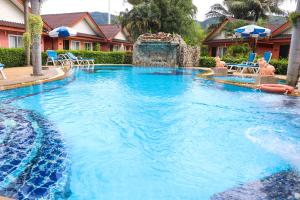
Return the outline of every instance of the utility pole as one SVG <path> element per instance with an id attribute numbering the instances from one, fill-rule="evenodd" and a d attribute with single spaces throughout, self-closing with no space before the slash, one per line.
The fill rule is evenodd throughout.
<path id="1" fill-rule="evenodd" d="M 108 24 L 111 24 L 111 0 L 108 0 Z"/>

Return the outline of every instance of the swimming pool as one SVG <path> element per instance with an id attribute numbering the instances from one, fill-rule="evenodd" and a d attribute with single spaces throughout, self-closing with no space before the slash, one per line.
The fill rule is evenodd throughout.
<path id="1" fill-rule="evenodd" d="M 0 92 L 0 133 L 1 149 L 10 145 L 8 141 L 12 141 L 11 150 L 15 150 L 19 146 L 23 150 L 20 155 L 21 164 L 16 161 L 16 156 L 8 159 L 6 151 L 1 151 L 0 161 L 11 163 L 7 167 L 15 166 L 14 170 L 6 169 L 6 173 L 0 174 L 0 194 L 17 198 L 22 195 L 32 199 L 44 197 L 56 199 L 63 198 L 76 199 L 167 199 L 209 199 L 214 195 L 253 181 L 279 173 L 292 171 L 296 173 L 300 167 L 300 102 L 298 98 L 263 93 L 250 89 L 218 83 L 196 77 L 197 70 L 161 68 L 98 66 L 93 73 L 77 69 L 72 76 L 64 80 L 35 86 Z M 29 138 L 26 145 L 17 138 L 17 144 L 9 135 L 16 131 Z M 38 175 L 33 175 L 34 168 Z"/>

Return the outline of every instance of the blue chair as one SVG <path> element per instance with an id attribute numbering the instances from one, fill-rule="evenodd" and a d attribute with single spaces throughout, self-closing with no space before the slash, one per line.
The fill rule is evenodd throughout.
<path id="1" fill-rule="evenodd" d="M 251 64 L 240 64 L 236 66 L 238 70 L 240 69 L 242 74 L 243 73 L 245 73 L 243 72 L 247 69 L 255 73 L 258 73 L 259 71 L 259 65 L 257 63 L 253 63 Z M 263 57 L 266 62 L 268 63 L 270 62 L 272 57 L 272 53 L 270 51 L 266 51 L 268 52 L 265 52 Z"/>
<path id="2" fill-rule="evenodd" d="M 7 79 L 5 75 L 3 70 L 4 68 L 4 64 L 1 64 L 0 62 L 0 73 L 5 81 Z"/>
<path id="3" fill-rule="evenodd" d="M 233 63 L 226 64 L 227 67 L 229 67 L 229 70 L 233 70 L 233 68 L 237 68 L 238 70 L 238 66 L 241 65 L 245 65 L 245 64 L 249 65 L 254 64 L 255 59 L 257 54 L 252 52 L 250 54 L 249 52 L 248 60 L 245 62 L 239 64 Z"/>
<path id="4" fill-rule="evenodd" d="M 56 51 L 50 50 L 47 51 L 47 57 L 48 55 L 46 65 L 47 67 L 49 63 L 53 63 L 54 66 L 58 65 L 56 64 L 61 64 L 63 66 L 65 61 L 67 61 L 69 60 L 65 58 L 64 55 L 58 55 Z"/>
<path id="5" fill-rule="evenodd" d="M 66 55 L 68 59 L 72 61 L 75 64 L 81 65 L 84 64 L 90 65 L 94 65 L 94 59 L 89 59 L 75 56 L 73 53 L 69 52 Z"/>

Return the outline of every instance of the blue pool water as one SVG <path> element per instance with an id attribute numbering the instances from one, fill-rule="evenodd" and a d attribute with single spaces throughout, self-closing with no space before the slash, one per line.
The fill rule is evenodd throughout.
<path id="1" fill-rule="evenodd" d="M 220 77 L 215 77 L 213 78 L 217 80 L 230 81 L 240 83 L 255 83 L 255 79 L 253 77 L 249 77 L 233 76 L 218 76 Z"/>
<path id="2" fill-rule="evenodd" d="M 19 192 L 34 200 L 33 192 L 36 196 L 53 191 L 46 191 L 46 186 L 41 185 L 50 180 L 55 170 L 57 170 L 55 180 L 61 184 L 68 180 L 68 188 L 65 196 L 72 200 L 87 199 L 117 199 L 140 200 L 161 199 L 165 200 L 182 199 L 208 199 L 213 195 L 248 182 L 254 181 L 282 171 L 300 169 L 300 99 L 291 97 L 269 94 L 253 90 L 196 78 L 197 71 L 164 68 L 120 67 L 96 67 L 95 72 L 76 70 L 73 76 L 61 81 L 19 89 L 0 92 L 0 114 L 0 142 L 5 141 L 3 134 L 11 132 L 14 123 L 6 119 L 12 118 L 15 122 L 31 123 L 30 127 L 36 132 L 36 138 L 46 133 L 46 141 L 50 140 L 49 132 L 56 136 L 51 145 L 43 144 L 43 140 L 36 139 L 45 149 L 36 153 L 29 149 L 23 154 L 25 166 L 16 165 L 22 170 L 15 174 L 15 179 L 9 179 L 4 183 L 0 181 L 0 194 L 5 193 L 7 184 L 12 188 L 21 188 L 19 179 L 26 184 L 31 181 L 39 187 L 31 192 L 26 188 Z M 37 158 L 44 155 L 52 145 L 58 145 L 53 151 L 53 158 L 45 155 L 45 164 L 51 169 L 46 180 L 32 180 L 30 171 L 25 169 L 33 165 L 40 166 L 39 161 L 28 161 L 28 155 L 34 154 Z M 63 189 L 53 183 L 54 193 L 61 196 Z M 16 189 L 11 189 L 6 194 L 12 196 Z M 62 176 L 59 171 L 68 176 L 61 181 Z M 30 140 L 30 146 L 37 145 Z M 27 116 L 35 116 L 34 120 Z M 51 124 L 50 129 L 45 124 Z M 21 180 L 18 174 L 23 174 Z M 22 131 L 21 127 L 15 129 Z M 60 159 L 55 155 L 61 155 Z"/>

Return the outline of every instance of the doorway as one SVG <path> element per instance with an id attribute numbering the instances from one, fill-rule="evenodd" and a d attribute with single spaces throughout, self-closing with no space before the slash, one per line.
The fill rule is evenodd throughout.
<path id="1" fill-rule="evenodd" d="M 212 47 L 211 54 L 212 57 L 216 57 L 217 55 L 217 47 Z"/>
<path id="2" fill-rule="evenodd" d="M 69 40 L 63 40 L 63 49 L 65 50 L 69 50 L 70 48 L 70 44 Z"/>
<path id="3" fill-rule="evenodd" d="M 280 59 L 284 58 L 288 58 L 289 55 L 290 45 L 282 45 L 280 46 L 279 57 Z"/>

